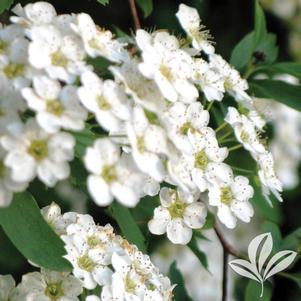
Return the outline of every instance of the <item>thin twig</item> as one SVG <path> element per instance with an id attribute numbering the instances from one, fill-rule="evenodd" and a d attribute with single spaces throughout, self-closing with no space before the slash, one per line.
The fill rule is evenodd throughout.
<path id="1" fill-rule="evenodd" d="M 214 229 L 217 236 L 222 246 L 223 250 L 223 269 L 222 288 L 222 301 L 227 301 L 227 294 L 228 276 L 228 260 L 229 254 L 236 257 L 240 257 L 238 253 L 225 239 L 219 228 L 215 225 Z"/>
<path id="2" fill-rule="evenodd" d="M 135 0 L 129 0 L 130 10 L 131 8 L 131 13 L 133 18 L 135 29 L 137 30 L 141 28 L 141 24 L 139 19 L 138 12 L 136 7 Z"/>
<path id="3" fill-rule="evenodd" d="M 223 235 L 220 230 L 216 225 L 214 228 L 214 229 L 217 236 L 223 248 L 224 249 L 225 249 L 227 253 L 235 257 L 240 258 L 241 258 L 241 255 L 227 242 L 223 236 Z"/>
<path id="4" fill-rule="evenodd" d="M 228 277 L 228 259 L 229 255 L 225 249 L 223 249 L 223 273 L 222 290 L 222 301 L 227 301 L 227 295 Z"/>

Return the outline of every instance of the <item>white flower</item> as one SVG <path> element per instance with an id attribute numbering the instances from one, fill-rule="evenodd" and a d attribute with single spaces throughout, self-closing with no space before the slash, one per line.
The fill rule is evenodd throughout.
<path id="1" fill-rule="evenodd" d="M 144 111 L 141 107 L 136 106 L 133 111 L 133 116 L 132 121 L 127 123 L 127 132 L 128 136 L 132 149 L 132 154 L 133 158 L 136 163 L 138 168 L 150 176 L 157 181 L 161 182 L 165 175 L 165 169 L 162 157 L 163 156 L 168 153 L 167 139 L 166 134 L 163 128 L 156 124 L 150 123 Z"/>
<path id="2" fill-rule="evenodd" d="M 80 38 L 75 35 L 63 35 L 55 25 L 43 25 L 39 26 L 35 26 L 28 30 L 28 35 L 32 41 L 29 46 L 28 52 L 30 65 L 40 70 L 45 70 L 51 78 L 58 79 L 68 83 L 73 83 L 77 75 L 87 68 L 84 62 L 85 52 Z"/>
<path id="3" fill-rule="evenodd" d="M 215 137 L 215 132 L 210 128 L 204 128 L 201 132 L 193 133 L 189 132 L 189 136 L 193 149 L 191 155 L 192 157 L 193 167 L 191 171 L 192 178 L 194 182 L 198 187 L 201 192 L 204 192 L 208 187 L 210 181 L 207 176 L 208 170 L 212 170 L 220 163 L 224 161 L 228 155 L 228 149 L 225 147 L 220 148 L 217 141 Z M 191 161 L 191 158 L 188 160 Z"/>
<path id="4" fill-rule="evenodd" d="M 10 133 L 2 137 L 0 141 L 4 149 L 8 152 L 4 160 L 4 164 L 10 168 L 12 173 L 12 179 L 17 182 L 28 182 L 34 179 L 36 174 L 40 180 L 49 186 L 54 186 L 58 180 L 66 179 L 69 176 L 70 168 L 67 162 L 73 160 L 73 149 L 75 144 L 75 140 L 70 134 L 66 133 L 49 134 L 42 130 L 33 119 L 29 119 L 24 126 L 22 123 L 14 124 L 10 127 Z"/>
<path id="5" fill-rule="evenodd" d="M 200 24 L 202 23 L 197 10 L 184 4 L 180 4 L 179 9 L 176 15 L 182 27 L 188 35 L 192 40 L 192 44 L 195 49 L 199 50 L 203 50 L 206 54 L 211 54 L 215 52 L 214 48 L 209 40 L 211 37 L 208 30 L 204 30 L 205 26 Z"/>
<path id="6" fill-rule="evenodd" d="M 115 39 L 113 39 L 113 34 L 108 30 L 103 29 L 97 26 L 89 15 L 82 13 L 77 15 L 76 24 L 71 25 L 74 30 L 80 35 L 84 43 L 85 50 L 89 56 L 93 57 L 102 56 L 113 62 L 119 62 L 126 61 L 129 57 L 127 53 L 124 48 L 125 45 L 120 43 Z"/>
<path id="7" fill-rule="evenodd" d="M 65 243 L 65 248 L 68 253 L 64 257 L 72 263 L 73 269 L 73 275 L 79 279 L 83 282 L 83 286 L 88 289 L 94 289 L 98 284 L 103 285 L 110 282 L 112 271 L 106 265 L 107 262 L 104 248 L 94 248 L 90 247 L 88 243 L 83 243 L 83 239 L 78 239 L 76 234 L 74 235 L 65 235 L 61 236 L 61 237 Z"/>
<path id="8" fill-rule="evenodd" d="M 28 27 L 32 25 L 36 25 L 49 24 L 53 22 L 57 15 L 55 9 L 50 3 L 42 1 L 39 2 L 27 4 L 24 8 L 19 4 L 18 4 L 13 8 L 13 12 L 18 16 L 12 16 L 10 20 L 14 23 L 18 23 L 24 27 Z"/>
<path id="9" fill-rule="evenodd" d="M 195 132 L 200 130 L 209 123 L 209 112 L 203 109 L 203 106 L 198 102 L 193 103 L 189 105 L 186 105 L 180 102 L 176 102 L 167 111 L 162 118 L 166 125 L 168 134 L 170 139 L 176 146 L 180 151 L 191 153 L 192 147 L 188 137 L 188 131 Z"/>
<path id="10" fill-rule="evenodd" d="M 224 84 L 224 80 L 222 76 L 217 72 L 215 70 L 211 69 L 209 64 L 204 60 L 200 58 L 195 58 L 193 65 L 193 79 L 195 84 L 200 85 L 203 92 L 207 100 L 210 102 L 215 100 L 220 101 L 223 99 L 225 91 Z"/>
<path id="11" fill-rule="evenodd" d="M 9 206 L 12 200 L 13 196 L 13 192 L 20 192 L 25 190 L 28 184 L 27 182 L 18 182 L 14 181 L 12 177 L 11 170 L 5 166 L 4 162 L 6 154 L 6 153 L 0 145 L 0 208 Z"/>
<path id="12" fill-rule="evenodd" d="M 114 75 L 116 79 L 124 84 L 126 93 L 130 95 L 133 98 L 134 102 L 139 104 L 148 110 L 159 113 L 163 111 L 166 106 L 167 101 L 164 98 L 155 82 L 148 79 L 142 75 L 138 68 L 138 60 L 132 59 L 119 66 L 110 66 L 109 69 Z"/>
<path id="13" fill-rule="evenodd" d="M 20 120 L 19 114 L 25 111 L 26 107 L 21 95 L 12 85 L 9 79 L 2 75 L 0 75 L 0 136 L 6 133 L 8 128 L 12 123 L 19 122 Z"/>
<path id="14" fill-rule="evenodd" d="M 96 119 L 101 126 L 108 131 L 118 131 L 122 126 L 122 121 L 130 119 L 131 109 L 129 100 L 120 86 L 111 80 L 102 81 L 96 74 L 90 71 L 86 71 L 81 76 L 81 81 L 83 85 L 78 90 L 79 97 L 83 105 L 90 111 L 95 114 Z"/>
<path id="15" fill-rule="evenodd" d="M 53 229 L 58 235 L 62 235 L 66 233 L 66 230 L 69 225 L 76 222 L 77 214 L 74 212 L 70 212 L 63 214 L 61 214 L 61 209 L 57 204 L 53 202 L 52 204 L 41 209 L 41 213 L 46 221 Z"/>
<path id="16" fill-rule="evenodd" d="M 33 80 L 33 88 L 25 88 L 21 91 L 23 96 L 27 102 L 29 108 L 36 112 L 36 118 L 38 123 L 46 132 L 55 133 L 62 129 L 77 131 L 84 129 L 84 122 L 87 117 L 87 112 L 81 106 L 77 94 L 77 87 L 69 85 L 62 87 L 58 81 L 49 78 L 45 76 L 36 76 Z"/>
<path id="17" fill-rule="evenodd" d="M 192 69 L 193 61 L 189 54 L 179 48 L 178 40 L 174 37 L 165 32 L 155 32 L 152 36 L 143 30 L 138 30 L 136 36 L 136 41 L 142 52 L 142 56 L 143 62 L 139 64 L 139 69 L 144 76 L 155 81 L 164 97 L 173 102 L 179 100 L 188 103 L 190 103 L 196 100 L 198 96 L 198 92 L 195 86 L 190 81 L 192 74 Z"/>
<path id="18" fill-rule="evenodd" d="M 67 273 L 62 273 L 41 269 L 41 273 L 37 272 L 29 273 L 23 276 L 21 281 L 20 287 L 25 293 L 25 299 L 23 300 L 30 301 L 42 300 L 49 301 L 79 301 L 78 297 L 83 291 L 82 285 L 80 280 L 73 276 Z"/>
<path id="19" fill-rule="evenodd" d="M 136 301 L 140 300 L 151 301 L 169 301 L 171 297 L 171 292 L 172 288 L 169 280 L 163 277 L 156 270 L 150 261 L 148 256 L 144 256 L 133 247 L 133 253 L 139 256 L 135 256 L 135 259 L 126 254 L 120 255 L 118 253 L 114 253 L 112 257 L 112 265 L 115 271 L 113 275 L 111 284 L 104 286 L 101 295 L 101 301 L 109 301 L 114 300 L 118 301 L 131 300 Z M 94 298 L 89 298 L 90 301 L 98 300 L 94 295 Z"/>
<path id="20" fill-rule="evenodd" d="M 249 223 L 254 213 L 253 206 L 249 203 L 249 199 L 253 197 L 254 191 L 247 178 L 242 176 L 236 176 L 234 179 L 233 174 L 229 174 L 232 175 L 227 179 L 226 177 L 223 182 L 218 185 L 211 185 L 209 188 L 209 204 L 212 206 L 217 206 L 219 212 L 217 213 L 219 220 L 229 228 L 233 228 L 236 226 L 237 218 L 244 222 Z"/>
<path id="21" fill-rule="evenodd" d="M 15 281 L 11 275 L 0 275 L 0 300 L 5 300 L 3 301 L 9 300 L 16 301 L 18 300 L 14 297 L 15 291 Z"/>
<path id="22" fill-rule="evenodd" d="M 169 240 L 176 244 L 186 244 L 191 240 L 192 234 L 192 229 L 199 229 L 204 225 L 207 213 L 204 204 L 196 201 L 198 195 L 192 195 L 186 194 L 181 191 L 178 191 L 164 187 L 160 192 L 160 199 L 161 205 L 155 209 L 153 219 L 148 224 L 150 232 L 157 235 L 161 235 L 167 232 L 167 236 Z"/>
<path id="23" fill-rule="evenodd" d="M 243 145 L 245 149 L 254 154 L 258 154 L 265 153 L 267 148 L 263 145 L 258 137 L 257 131 L 255 126 L 253 122 L 246 116 L 241 114 L 233 107 L 229 107 L 227 115 L 225 121 L 231 125 L 234 130 L 237 140 Z"/>
<path id="24" fill-rule="evenodd" d="M 14 87 L 18 90 L 25 86 L 28 86 L 30 82 L 29 79 L 32 73 L 32 70 L 28 64 L 28 49 L 29 41 L 25 38 L 24 34 L 24 30 L 20 25 L 15 24 L 4 27 L 0 26 L 0 65 L 1 75 L 5 76 L 12 83 Z"/>
<path id="25" fill-rule="evenodd" d="M 129 154 L 124 153 L 120 156 L 120 148 L 107 138 L 96 140 L 93 146 L 88 148 L 85 155 L 84 160 L 86 168 L 91 174 L 88 178 L 87 183 L 89 191 L 96 203 L 101 206 L 107 206 L 113 201 L 114 197 L 125 206 L 133 207 L 138 203 L 140 196 L 140 192 L 144 178 L 137 169 Z"/>
<path id="26" fill-rule="evenodd" d="M 274 165 L 274 161 L 272 153 L 268 152 L 267 152 L 263 154 L 259 154 L 255 156 L 254 157 L 259 167 L 258 175 L 262 186 L 262 192 L 265 198 L 270 202 L 269 196 L 271 192 L 279 201 L 282 201 L 282 198 L 280 192 L 282 192 L 282 184 L 276 175 Z"/>
<path id="27" fill-rule="evenodd" d="M 245 92 L 248 88 L 248 84 L 246 80 L 241 78 L 239 72 L 228 64 L 221 56 L 213 53 L 210 57 L 210 68 L 220 73 L 223 77 L 225 90 L 230 94 L 238 101 L 249 103 L 251 100 L 250 96 Z"/>

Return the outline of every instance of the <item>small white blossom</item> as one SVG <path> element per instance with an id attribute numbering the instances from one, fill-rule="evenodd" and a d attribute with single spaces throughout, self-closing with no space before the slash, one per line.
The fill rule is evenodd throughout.
<path id="1" fill-rule="evenodd" d="M 210 40 L 209 39 L 211 38 L 208 30 L 205 30 L 205 26 L 201 24 L 201 20 L 197 10 L 184 4 L 180 4 L 179 9 L 176 15 L 182 27 L 188 35 L 192 40 L 192 44 L 195 49 L 199 50 L 203 50 L 206 54 L 211 54 L 215 52 L 215 50 Z"/>
<path id="2" fill-rule="evenodd" d="M 15 287 L 16 286 L 15 281 L 11 275 L 0 275 L 0 300 L 4 300 L 4 301 L 8 300 L 13 301 L 17 301 L 21 299 L 16 298 L 20 296 L 18 296 L 17 291 Z"/>
<path id="3" fill-rule="evenodd" d="M 84 43 L 85 49 L 88 55 L 92 57 L 102 56 L 113 62 L 120 62 L 128 60 L 128 55 L 124 48 L 124 44 L 120 43 L 115 39 L 113 39 L 113 34 L 108 30 L 103 29 L 97 26 L 89 15 L 82 13 L 77 15 L 76 24 L 72 24 L 72 28 L 80 35 Z"/>
<path id="4" fill-rule="evenodd" d="M 180 102 L 177 102 L 172 105 L 164 115 L 163 119 L 166 125 L 169 138 L 176 146 L 180 150 L 187 153 L 191 153 L 192 147 L 188 137 L 188 131 L 195 132 L 200 130 L 204 127 L 208 125 L 209 121 L 209 112 L 203 109 L 203 106 L 198 102 L 193 103 L 189 105 L 186 105 Z"/>
<path id="5" fill-rule="evenodd" d="M 196 201 L 199 194 L 191 195 L 165 187 L 160 190 L 160 199 L 161 205 L 155 209 L 153 219 L 148 224 L 150 232 L 157 235 L 161 235 L 166 232 L 169 240 L 176 244 L 186 244 L 191 240 L 192 234 L 192 229 L 199 229 L 204 225 L 207 213 L 206 209 L 203 203 Z"/>
<path id="6" fill-rule="evenodd" d="M 80 280 L 73 276 L 68 273 L 61 273 L 42 269 L 41 272 L 42 273 L 36 272 L 26 274 L 22 277 L 22 281 L 20 285 L 20 289 L 24 292 L 26 301 L 42 300 L 49 301 L 79 301 L 78 297 L 83 291 L 82 284 Z"/>
<path id="7" fill-rule="evenodd" d="M 140 190 L 143 185 L 142 182 L 144 178 L 138 170 L 131 158 L 131 156 L 125 153 L 120 154 L 120 148 L 108 139 L 97 139 L 92 147 L 89 147 L 86 152 L 84 159 L 85 165 L 87 169 L 91 174 L 88 178 L 87 183 L 89 191 L 96 203 L 101 206 L 107 206 L 113 201 L 114 197 L 120 202 L 126 206 L 133 207 L 138 203 L 140 196 Z"/>
<path id="8" fill-rule="evenodd" d="M 271 192 L 279 201 L 283 201 L 280 193 L 282 192 L 282 184 L 275 173 L 274 160 L 272 153 L 268 152 L 267 152 L 263 154 L 259 154 L 255 156 L 254 157 L 259 167 L 258 174 L 262 187 L 262 192 L 265 198 L 270 202 L 269 196 Z"/>
<path id="9" fill-rule="evenodd" d="M 9 206 L 12 200 L 13 196 L 13 192 L 20 192 L 25 190 L 28 184 L 27 182 L 17 182 L 13 180 L 12 176 L 11 171 L 9 168 L 5 166 L 4 162 L 6 154 L 6 153 L 2 147 L 0 145 L 0 208 Z"/>
<path id="10" fill-rule="evenodd" d="M 29 41 L 22 36 L 20 36 L 19 32 L 15 33 L 13 30 L 6 32 L 6 29 L 0 29 L 0 70 L 1 74 L 8 78 L 16 89 L 19 90 L 24 87 L 30 85 L 30 78 L 32 74 L 32 69 L 28 63 L 28 49 Z M 13 35 L 9 38 L 6 36 L 11 34 Z"/>
<path id="11" fill-rule="evenodd" d="M 74 212 L 70 212 L 63 214 L 61 213 L 61 209 L 57 204 L 53 202 L 52 204 L 41 209 L 41 213 L 46 221 L 51 227 L 58 235 L 62 235 L 66 233 L 66 230 L 69 225 L 76 222 L 77 214 Z"/>
<path id="12" fill-rule="evenodd" d="M 86 69 L 84 61 L 85 53 L 81 39 L 75 35 L 65 35 L 59 31 L 57 27 L 53 25 L 33 26 L 28 32 L 31 42 L 28 49 L 29 61 L 32 66 L 40 70 L 45 70 L 51 78 L 61 80 L 67 83 L 73 83 L 77 75 Z"/>
<path id="13" fill-rule="evenodd" d="M 227 115 L 225 121 L 231 125 L 234 130 L 237 140 L 243 145 L 245 149 L 252 153 L 257 154 L 266 153 L 266 148 L 261 142 L 258 136 L 256 128 L 253 122 L 246 116 L 241 114 L 233 107 L 229 107 Z"/>
<path id="14" fill-rule="evenodd" d="M 167 137 L 163 128 L 159 125 L 150 123 L 144 111 L 141 107 L 136 106 L 133 111 L 133 116 L 132 121 L 127 123 L 127 133 L 132 149 L 131 154 L 139 169 L 150 176 L 157 181 L 161 182 L 165 175 L 165 169 L 162 156 L 166 155 L 168 151 Z"/>
<path id="15" fill-rule="evenodd" d="M 22 25 L 24 27 L 28 27 L 34 25 L 38 25 L 49 24 L 53 22 L 57 16 L 55 9 L 50 3 L 42 1 L 28 4 L 23 8 L 19 3 L 13 8 L 13 12 L 18 16 L 12 16 L 11 19 L 12 22 Z"/>
<path id="16" fill-rule="evenodd" d="M 66 133 L 49 134 L 42 130 L 33 119 L 29 119 L 24 125 L 20 123 L 11 125 L 9 134 L 3 136 L 0 141 L 7 154 L 4 160 L 4 164 L 11 169 L 12 175 L 12 179 L 17 182 L 28 182 L 34 179 L 36 175 L 42 182 L 51 187 L 55 185 L 60 180 L 66 179 L 70 173 L 70 168 L 68 162 L 73 159 L 73 149 L 75 144 L 75 140 L 70 134 Z"/>
<path id="17" fill-rule="evenodd" d="M 223 77 L 225 90 L 230 94 L 238 101 L 249 103 L 251 100 L 250 96 L 245 92 L 248 88 L 248 84 L 246 80 L 241 78 L 239 72 L 228 64 L 221 56 L 213 53 L 210 57 L 210 68 L 220 73 Z"/>
<path id="18" fill-rule="evenodd" d="M 124 84 L 126 93 L 130 95 L 133 98 L 134 102 L 140 105 L 150 111 L 160 113 L 166 106 L 167 101 L 164 98 L 155 82 L 148 79 L 142 75 L 138 68 L 139 61 L 135 59 L 131 59 L 120 66 L 111 66 L 110 69 L 114 75 L 117 81 L 119 81 Z"/>
<path id="19" fill-rule="evenodd" d="M 142 52 L 142 56 L 143 62 L 139 64 L 139 69 L 144 76 L 155 81 L 163 95 L 170 101 L 174 102 L 178 100 L 188 103 L 194 102 L 198 96 L 198 92 L 195 86 L 189 81 L 192 76 L 192 68 L 193 62 L 189 54 L 179 48 L 179 42 L 175 37 L 165 32 L 157 32 L 152 35 L 143 30 L 138 30 L 136 36 L 136 41 Z"/>
<path id="20" fill-rule="evenodd" d="M 216 71 L 211 69 L 209 64 L 204 60 L 200 58 L 195 58 L 193 65 L 193 79 L 194 83 L 200 86 L 206 98 L 209 102 L 217 100 L 217 101 L 221 101 L 223 99 L 225 91 L 224 84 L 224 80 L 222 76 Z"/>
<path id="21" fill-rule="evenodd" d="M 253 217 L 254 212 L 253 208 L 249 201 L 249 199 L 253 197 L 254 191 L 247 178 L 242 176 L 237 176 L 234 178 L 229 169 L 229 174 L 231 175 L 228 179 L 224 179 L 223 183 L 220 183 L 220 185 L 211 185 L 209 188 L 209 204 L 212 206 L 217 206 L 218 211 L 217 214 L 219 220 L 229 228 L 233 228 L 236 226 L 237 218 L 247 223 L 250 222 L 252 215 Z"/>
<path id="22" fill-rule="evenodd" d="M 62 87 L 58 81 L 49 78 L 45 76 L 36 76 L 33 80 L 33 88 L 25 88 L 21 91 L 23 96 L 27 102 L 29 108 L 36 112 L 36 118 L 38 123 L 46 132 L 55 133 L 62 129 L 77 131 L 84 129 L 84 122 L 87 117 L 87 113 L 83 107 L 81 107 L 77 94 L 77 87 L 69 85 Z"/>
<path id="23" fill-rule="evenodd" d="M 102 81 L 96 74 L 90 71 L 86 71 L 81 76 L 81 81 L 83 85 L 78 90 L 79 97 L 82 103 L 90 112 L 94 113 L 97 121 L 106 131 L 118 131 L 122 126 L 122 122 L 130 119 L 131 113 L 131 108 L 129 100 L 120 86 L 111 80 Z"/>

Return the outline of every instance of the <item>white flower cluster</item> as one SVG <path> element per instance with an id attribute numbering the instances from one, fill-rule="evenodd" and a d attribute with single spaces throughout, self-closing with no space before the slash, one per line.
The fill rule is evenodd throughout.
<path id="1" fill-rule="evenodd" d="M 160 274 L 158 269 L 151 262 L 149 256 L 140 252 L 136 246 L 131 244 L 120 236 L 114 234 L 113 229 L 110 225 L 102 226 L 96 225 L 91 215 L 84 215 L 71 212 L 62 214 L 59 206 L 54 203 L 42 209 L 42 213 L 45 219 L 60 237 L 64 240 L 67 253 L 66 257 L 71 263 L 73 267 L 73 274 L 54 272 L 43 269 L 39 272 L 35 272 L 24 275 L 20 284 L 15 289 L 15 283 L 11 276 L 0 276 L 0 300 L 23 301 L 34 301 L 38 300 L 49 301 L 80 301 L 79 297 L 85 288 L 86 301 L 121 301 L 125 300 L 162 301 L 172 301 L 172 286 L 169 279 Z M 100 287 L 102 292 L 96 296 L 96 292 Z"/>
<path id="2" fill-rule="evenodd" d="M 226 92 L 249 112 L 249 117 L 237 113 L 235 108 L 229 108 L 229 114 L 236 117 L 226 119 L 235 129 L 236 136 L 253 155 L 260 167 L 259 177 L 266 195 L 271 191 L 278 196 L 281 186 L 273 171 L 273 158 L 262 147 L 255 134 L 255 127 L 262 122 L 253 109 L 253 100 L 246 92 L 248 85 L 246 80 L 220 56 L 216 54 L 208 32 L 202 24 L 196 9 L 181 4 L 176 15 L 188 36 L 184 39 L 179 39 L 165 31 L 146 32 L 138 29 L 134 40 L 129 40 L 127 45 L 115 38 L 111 32 L 96 26 L 88 14 L 57 15 L 55 9 L 48 2 L 37 2 L 23 7 L 17 5 L 13 10 L 16 16 L 11 17 L 12 24 L 0 29 L 0 122 L 1 126 L 0 151 L 0 206 L 8 206 L 14 192 L 24 190 L 36 176 L 49 187 L 55 186 L 57 182 L 68 178 L 70 171 L 69 163 L 74 157 L 75 140 L 74 133 L 97 127 L 94 144 L 88 147 L 82 160 L 88 172 L 87 186 L 91 196 L 98 205 L 107 206 L 115 199 L 127 207 L 134 207 L 144 195 L 158 195 L 161 184 L 168 183 L 177 187 L 177 191 L 164 188 L 160 191 L 161 206 L 156 209 L 154 218 L 149 224 L 151 232 L 158 234 L 167 233 L 171 241 L 184 244 L 190 240 L 192 229 L 202 227 L 206 217 L 206 209 L 199 199 L 200 193 L 208 192 L 209 204 L 218 208 L 218 217 L 228 228 L 234 228 L 238 219 L 248 223 L 253 215 L 253 209 L 249 201 L 254 192 L 246 177 L 234 175 L 231 167 L 224 162 L 228 155 L 228 147 L 220 147 L 214 129 L 209 126 L 210 120 L 209 109 L 215 101 L 221 102 Z M 103 70 L 101 78 L 87 62 L 100 57 L 110 61 L 110 67 Z M 97 281 L 91 275 L 83 272 L 86 281 Z M 209 104 L 206 111 L 205 103 Z"/>

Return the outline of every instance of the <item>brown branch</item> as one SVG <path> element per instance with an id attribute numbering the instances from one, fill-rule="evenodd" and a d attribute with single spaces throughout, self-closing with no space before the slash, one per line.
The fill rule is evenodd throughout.
<path id="1" fill-rule="evenodd" d="M 227 295 L 228 277 L 228 260 L 229 254 L 225 251 L 227 250 L 223 249 L 223 273 L 222 290 L 222 301 L 227 301 Z"/>
<path id="2" fill-rule="evenodd" d="M 132 16 L 134 23 L 135 29 L 137 30 L 141 28 L 141 24 L 139 19 L 138 12 L 136 7 L 135 0 L 128 0 L 129 2 L 130 7 Z"/>
<path id="3" fill-rule="evenodd" d="M 223 250 L 223 269 L 222 288 L 222 301 L 227 301 L 227 295 L 228 277 L 228 259 L 229 255 L 235 256 L 236 257 L 240 257 L 238 252 L 226 241 L 222 233 L 219 228 L 215 225 L 214 229 L 217 236 L 222 246 Z"/>
<path id="4" fill-rule="evenodd" d="M 217 236 L 224 250 L 229 254 L 235 257 L 241 258 L 242 257 L 237 250 L 230 245 L 225 239 L 222 233 L 218 227 L 216 226 L 215 225 L 214 229 Z"/>

